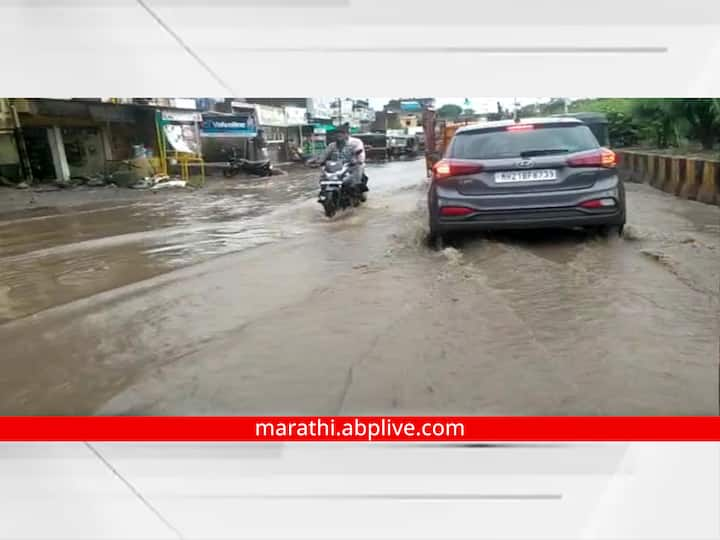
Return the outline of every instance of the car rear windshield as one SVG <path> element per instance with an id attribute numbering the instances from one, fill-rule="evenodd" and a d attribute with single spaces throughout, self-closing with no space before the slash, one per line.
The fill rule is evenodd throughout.
<path id="1" fill-rule="evenodd" d="M 464 159 L 497 159 L 570 153 L 594 149 L 599 147 L 598 141 L 589 128 L 583 124 L 560 125 L 556 124 L 535 125 L 533 129 L 517 131 L 508 131 L 504 128 L 463 132 L 456 135 L 452 144 L 449 157 Z"/>

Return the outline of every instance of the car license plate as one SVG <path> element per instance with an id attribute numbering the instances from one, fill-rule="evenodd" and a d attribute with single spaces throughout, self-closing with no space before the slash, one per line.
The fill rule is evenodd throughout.
<path id="1" fill-rule="evenodd" d="M 495 183 L 508 183 L 527 182 L 551 180 L 557 179 L 557 171 L 553 169 L 536 169 L 532 170 L 511 171 L 495 172 Z"/>

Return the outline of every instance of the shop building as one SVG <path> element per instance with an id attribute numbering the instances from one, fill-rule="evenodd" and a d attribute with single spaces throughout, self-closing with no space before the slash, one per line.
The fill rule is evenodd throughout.
<path id="1" fill-rule="evenodd" d="M 0 98 L 0 176 L 7 179 L 18 181 L 22 176 L 22 171 L 19 151 L 16 139 L 16 130 L 10 99 Z"/>
<path id="2" fill-rule="evenodd" d="M 13 99 L 34 181 L 67 181 L 73 178 L 113 173 L 127 166 L 126 162 L 137 156 L 137 149 L 141 148 L 144 155 L 150 159 L 158 170 L 167 170 L 167 144 L 173 150 L 181 152 L 190 147 L 199 156 L 199 136 L 197 130 L 190 129 L 172 130 L 187 117 L 199 118 L 199 113 L 193 109 L 183 109 L 150 104 L 127 103 L 109 98 L 103 101 L 83 99 Z M 172 138 L 187 141 L 175 149 Z M 182 132 L 175 137 L 175 132 Z"/>
<path id="3" fill-rule="evenodd" d="M 91 176 L 107 172 L 113 162 L 130 159 L 134 145 L 142 145 L 153 150 L 155 146 L 154 111 L 150 109 L 82 100 L 29 99 L 14 99 L 34 181 L 68 180 L 74 177 Z"/>

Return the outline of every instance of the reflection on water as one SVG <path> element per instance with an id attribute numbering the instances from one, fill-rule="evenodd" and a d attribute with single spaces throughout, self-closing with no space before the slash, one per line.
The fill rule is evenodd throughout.
<path id="1" fill-rule="evenodd" d="M 174 269 L 222 255 L 301 235 L 309 224 L 328 225 L 321 212 L 312 205 L 317 191 L 317 169 L 306 169 L 290 175 L 258 179 L 223 180 L 222 189 L 190 193 L 178 192 L 169 198 L 96 208 L 79 212 L 0 222 L 0 284 L 0 321 L 23 317 L 54 306 L 156 276 Z M 417 183 L 417 174 L 401 178 L 386 166 L 370 167 L 369 172 L 377 192 L 389 191 Z M 346 216 L 340 215 L 336 221 L 341 226 Z"/>

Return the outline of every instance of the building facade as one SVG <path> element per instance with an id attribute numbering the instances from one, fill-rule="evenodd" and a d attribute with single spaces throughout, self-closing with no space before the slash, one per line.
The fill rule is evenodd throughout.
<path id="1" fill-rule="evenodd" d="M 19 180 L 22 175 L 21 164 L 16 137 L 16 128 L 10 100 L 5 98 L 0 98 L 0 176 L 10 180 Z"/>
<path id="2" fill-rule="evenodd" d="M 199 136 L 196 129 L 182 119 L 189 115 L 197 118 L 200 114 L 193 109 L 182 109 L 151 104 L 133 103 L 111 99 L 65 99 L 20 98 L 12 100 L 22 134 L 22 141 L 33 181 L 51 181 L 65 182 L 75 178 L 84 178 L 115 173 L 119 170 L 129 171 L 127 161 L 137 157 L 138 148 L 163 171 L 167 165 L 163 155 L 168 147 L 173 151 L 186 152 L 186 146 L 196 140 L 192 153 L 199 152 Z"/>

